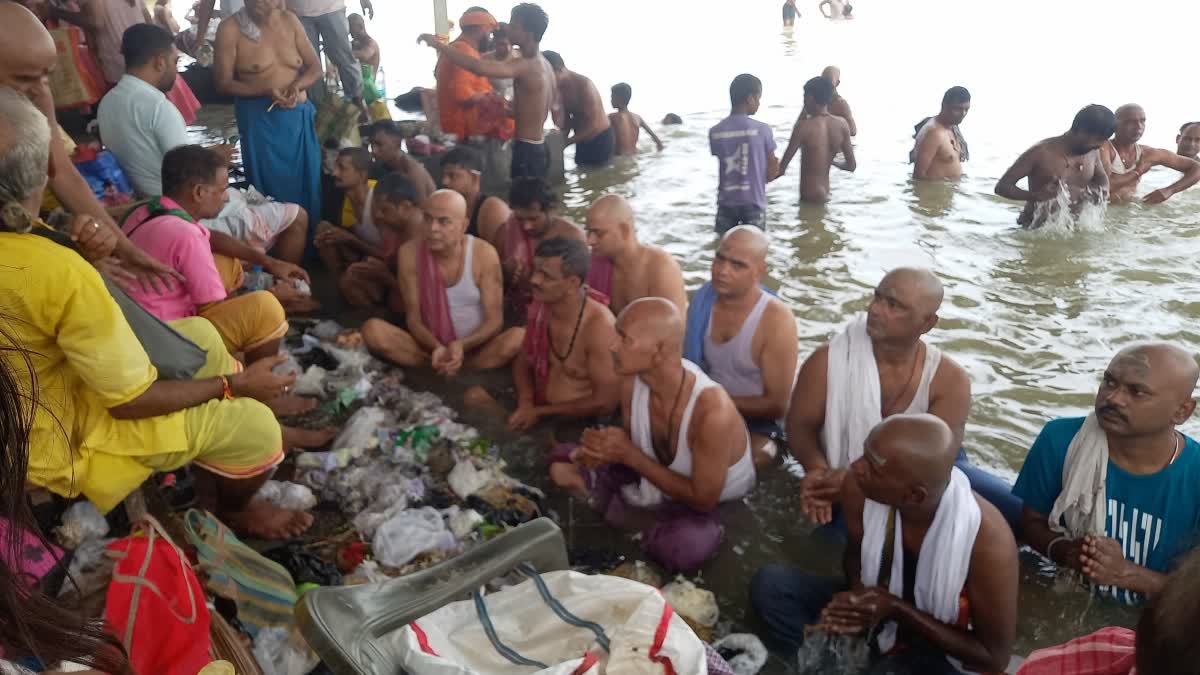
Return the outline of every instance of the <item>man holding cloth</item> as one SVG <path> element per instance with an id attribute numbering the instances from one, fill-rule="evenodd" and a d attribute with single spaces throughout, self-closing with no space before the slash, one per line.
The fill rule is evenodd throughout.
<path id="1" fill-rule="evenodd" d="M 490 80 L 457 65 L 450 58 L 440 58 L 435 71 L 439 115 L 442 130 L 463 140 L 479 134 L 507 138 L 512 134 L 512 121 L 507 117 L 506 104 L 494 91 Z M 482 58 L 479 50 L 499 24 L 490 13 L 479 7 L 472 7 L 460 18 L 461 34 L 449 47 L 477 60 Z"/>

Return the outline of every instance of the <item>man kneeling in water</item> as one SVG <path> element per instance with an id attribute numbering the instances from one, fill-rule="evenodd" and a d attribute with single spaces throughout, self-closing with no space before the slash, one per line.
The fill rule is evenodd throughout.
<path id="1" fill-rule="evenodd" d="M 767 638 L 792 653 L 805 641 L 806 630 L 813 626 L 823 633 L 856 635 L 866 633 L 882 655 L 869 672 L 959 673 L 968 670 L 1002 672 L 1007 668 L 1016 635 L 1018 560 L 1014 537 L 998 510 L 973 492 L 965 475 L 955 467 L 955 435 L 942 419 L 926 414 L 894 416 L 878 424 L 867 438 L 863 455 L 854 462 L 841 490 L 850 534 L 844 557 L 845 579 L 826 579 L 775 564 L 758 571 L 751 583 L 751 605 L 768 627 Z"/>
<path id="2" fill-rule="evenodd" d="M 550 469 L 554 483 L 593 503 L 612 525 L 620 522 L 626 506 L 655 508 L 655 525 L 642 541 L 647 553 L 670 571 L 694 571 L 715 554 L 724 534 L 716 510 L 718 503 L 737 500 L 749 493 L 756 480 L 745 424 L 728 394 L 696 366 L 682 358 L 684 327 L 682 316 L 670 301 L 660 298 L 644 298 L 631 303 L 619 316 L 612 351 L 618 374 L 623 377 L 620 399 L 625 426 L 588 430 L 568 459 L 560 456 Z"/>

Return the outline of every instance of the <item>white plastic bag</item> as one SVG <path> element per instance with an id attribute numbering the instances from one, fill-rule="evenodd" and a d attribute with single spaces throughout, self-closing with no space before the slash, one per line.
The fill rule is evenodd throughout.
<path id="1" fill-rule="evenodd" d="M 103 538 L 108 534 L 110 529 L 106 520 L 92 502 L 84 500 L 74 503 L 67 509 L 62 518 L 62 525 L 55 530 L 58 541 L 64 548 L 72 550 L 76 549 L 85 542 Z"/>
<path id="2" fill-rule="evenodd" d="M 730 634 L 713 643 L 713 648 L 718 650 L 723 649 L 740 652 L 727 661 L 735 675 L 756 675 L 765 665 L 768 659 L 768 651 L 760 639 L 755 634 L 744 633 L 740 634 Z"/>
<path id="3" fill-rule="evenodd" d="M 375 533 L 372 546 L 376 558 L 382 563 L 391 567 L 402 567 L 419 555 L 428 551 L 449 549 L 457 546 L 457 540 L 446 528 L 440 513 L 432 507 L 424 507 L 402 511 L 380 526 Z"/>
<path id="4" fill-rule="evenodd" d="M 556 571 L 540 576 L 548 592 L 571 616 L 600 625 L 610 644 L 607 652 L 599 646 L 594 631 L 565 622 L 546 603 L 532 579 L 484 597 L 484 603 L 499 642 L 522 657 L 547 665 L 541 669 L 515 665 L 498 652 L 482 626 L 473 600 L 451 603 L 391 634 L 405 672 L 415 675 L 656 675 L 672 671 L 681 675 L 708 675 L 705 646 L 654 587 L 625 579 L 603 575 L 585 575 L 569 571 Z"/>
<path id="5" fill-rule="evenodd" d="M 254 640 L 253 655 L 265 675 L 307 675 L 319 664 L 319 657 L 311 650 L 296 628 L 291 631 L 281 628 L 275 627 L 262 629 Z"/>
<path id="6" fill-rule="evenodd" d="M 268 480 L 260 489 L 256 497 L 283 509 L 295 511 L 308 511 L 317 505 L 317 499 L 309 487 L 293 483 Z"/>
<path id="7" fill-rule="evenodd" d="M 671 605 L 682 615 L 694 621 L 697 625 L 709 628 L 715 626 L 719 617 L 719 609 L 714 594 L 710 591 L 699 588 L 693 583 L 680 576 L 662 588 L 662 594 Z"/>
<path id="8" fill-rule="evenodd" d="M 387 414 L 384 409 L 376 407 L 364 407 L 354 413 L 347 422 L 342 431 L 330 447 L 334 450 L 345 450 L 357 451 L 374 449 L 378 444 L 378 437 L 377 430 L 386 420 Z"/>

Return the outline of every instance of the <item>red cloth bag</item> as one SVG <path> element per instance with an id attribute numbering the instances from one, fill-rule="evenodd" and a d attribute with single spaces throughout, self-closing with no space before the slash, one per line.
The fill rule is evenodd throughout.
<path id="1" fill-rule="evenodd" d="M 138 530 L 129 537 L 114 542 L 107 547 L 117 560 L 107 598 L 105 617 L 109 629 L 125 646 L 135 673 L 142 675 L 195 675 L 211 661 L 210 618 L 203 589 L 182 551 L 165 535 L 157 521 L 147 516 Z"/>

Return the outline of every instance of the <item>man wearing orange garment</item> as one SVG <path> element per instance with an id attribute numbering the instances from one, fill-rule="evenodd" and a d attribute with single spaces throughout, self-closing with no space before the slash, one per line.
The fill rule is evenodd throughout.
<path id="1" fill-rule="evenodd" d="M 507 138 L 512 134 L 513 124 L 506 112 L 505 102 L 494 91 L 489 79 L 471 72 L 454 64 L 450 59 L 439 59 L 435 72 L 441 128 L 446 134 L 453 134 L 463 141 L 473 136 L 485 135 Z M 481 7 L 470 7 L 460 19 L 461 35 L 449 46 L 475 59 L 481 59 L 480 50 L 498 24 L 495 18 Z"/>

